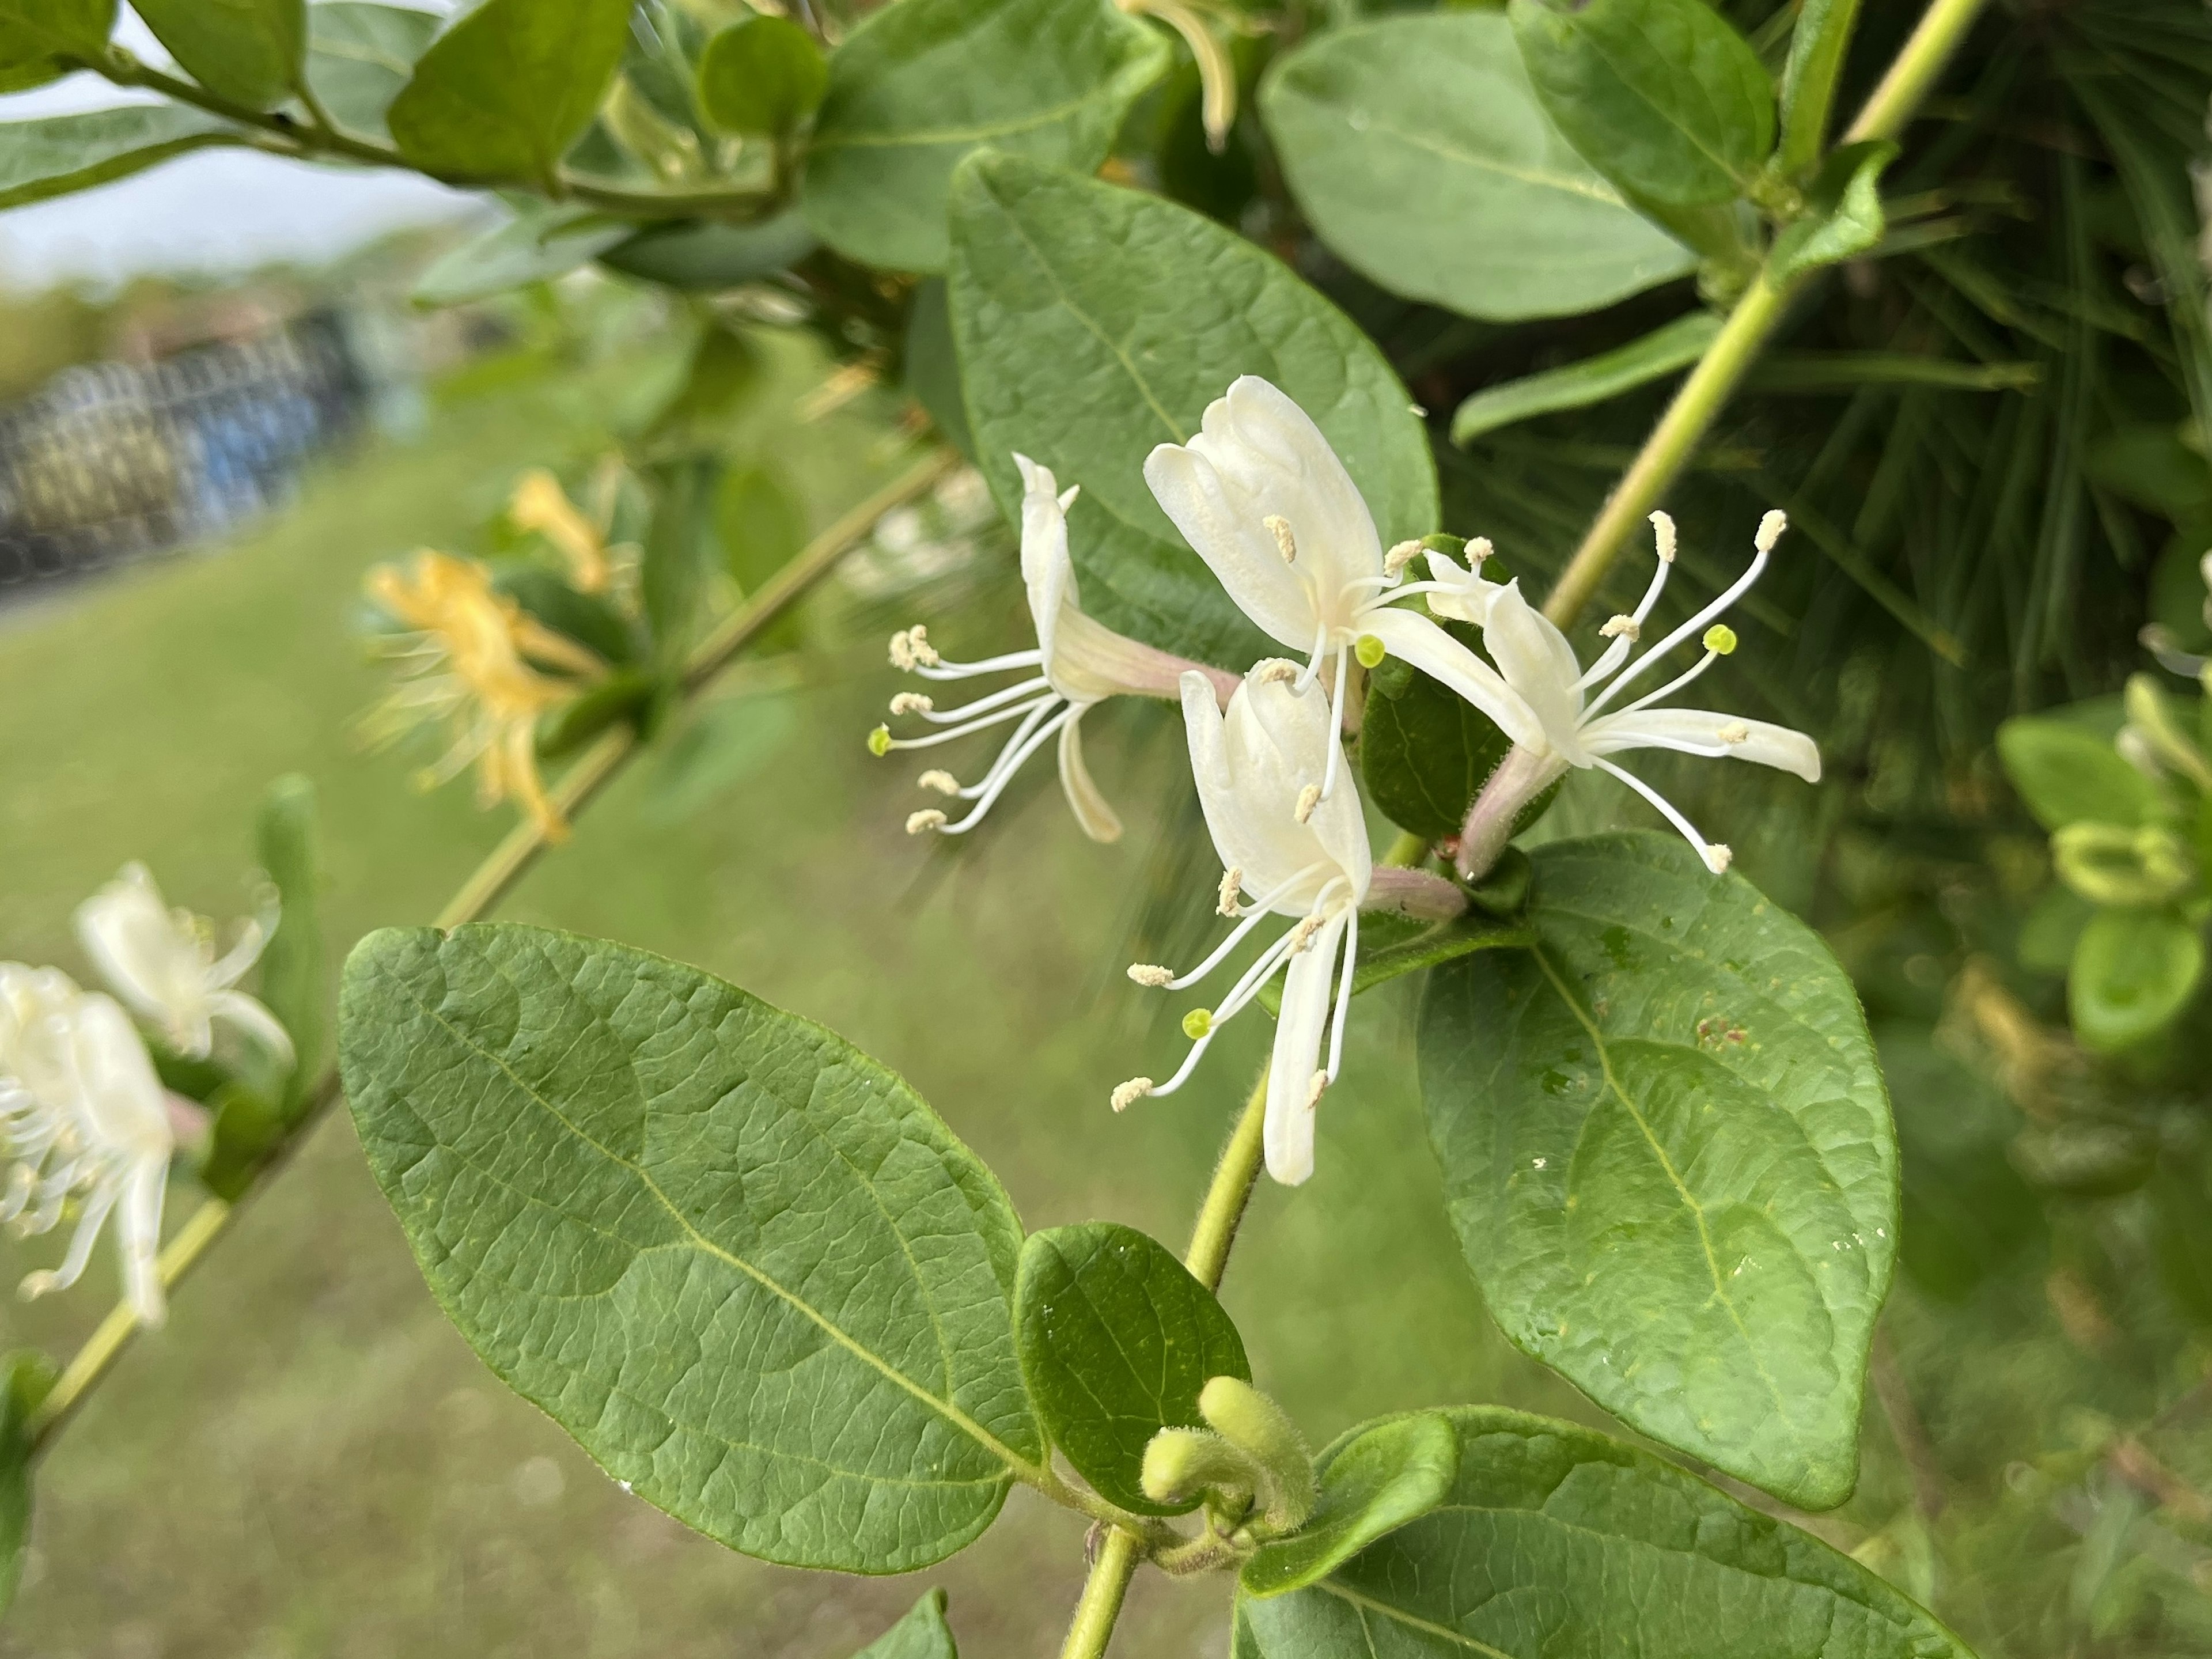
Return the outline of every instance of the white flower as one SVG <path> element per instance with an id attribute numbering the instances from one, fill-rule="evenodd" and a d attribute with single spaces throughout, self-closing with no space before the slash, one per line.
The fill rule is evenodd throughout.
<path id="1" fill-rule="evenodd" d="M 1729 848 L 1706 842 L 1688 819 L 1647 784 L 1606 757 L 1630 750 L 1655 748 L 1705 757 L 1741 759 L 1791 772 L 1811 782 L 1821 775 L 1818 749 L 1808 736 L 1788 728 L 1715 711 L 1657 707 L 1736 647 L 1735 633 L 1715 621 L 1758 580 L 1787 523 L 1783 513 L 1769 512 L 1760 524 L 1753 564 L 1729 590 L 1648 650 L 1634 654 L 1644 626 L 1663 589 L 1674 557 L 1675 527 L 1665 514 L 1653 513 L 1658 567 L 1636 611 L 1613 618 L 1600 630 L 1611 641 L 1587 671 L 1559 629 L 1526 602 L 1516 581 L 1499 585 L 1481 579 L 1480 555 L 1466 570 L 1439 554 L 1429 560 L 1438 586 L 1428 602 L 1439 613 L 1477 623 L 1516 704 L 1513 720 L 1499 720 L 1516 745 L 1484 788 L 1469 816 L 1459 856 L 1462 874 L 1480 876 L 1506 843 L 1520 810 L 1570 768 L 1598 768 L 1638 791 L 1685 836 L 1715 873 L 1728 868 Z M 1686 672 L 1617 708 L 1614 701 L 1680 644 L 1702 632 L 1705 654 Z"/>
<path id="2" fill-rule="evenodd" d="M 84 993 L 58 971 L 0 963 L 0 1133 L 13 1159 L 0 1214 L 24 1234 L 44 1233 L 61 1220 L 72 1198 L 81 1205 L 70 1244 L 58 1269 L 27 1275 L 21 1288 L 27 1297 L 67 1287 L 79 1278 L 103 1228 L 112 1213 L 127 1297 L 143 1324 L 161 1324 L 166 1310 L 156 1264 L 167 1168 L 175 1141 L 164 1094 L 140 1037 L 118 1003 L 102 994 Z"/>
<path id="3" fill-rule="evenodd" d="M 884 726 L 870 736 L 874 752 L 933 747 L 1009 721 L 1018 722 L 994 762 L 978 781 L 964 786 L 941 769 L 923 774 L 923 785 L 975 805 L 957 822 L 937 808 L 916 811 L 907 820 L 909 833 L 963 834 L 981 821 L 1024 761 L 1056 735 L 1061 783 L 1080 826 L 1094 841 L 1112 842 L 1121 834 L 1121 823 L 1090 776 L 1080 747 L 1079 724 L 1085 711 L 1107 697 L 1124 694 L 1174 699 L 1182 677 L 1195 670 L 1227 696 L 1236 677 L 1139 643 L 1107 629 L 1081 611 L 1064 515 L 1079 494 L 1075 486 L 1060 494 L 1051 471 L 1016 454 L 1024 486 L 1019 555 L 1038 647 L 967 664 L 941 659 L 919 625 L 893 636 L 892 665 L 931 680 L 951 681 L 1022 669 L 1036 670 L 1030 678 L 951 710 L 937 710 L 927 696 L 903 692 L 891 702 L 894 715 L 915 714 L 945 729 L 919 738 L 893 738 Z"/>
<path id="4" fill-rule="evenodd" d="M 2139 640 L 2168 671 L 2197 678 L 2212 692 L 2212 657 L 2182 651 L 2172 631 L 2160 623 L 2150 623 L 2140 629 Z M 2209 591 L 2201 611 L 2207 627 L 2212 629 L 2212 551 L 2207 551 L 2199 561 L 2199 573 Z"/>
<path id="5" fill-rule="evenodd" d="M 215 1023 L 222 1022 L 262 1044 L 287 1066 L 295 1059 L 292 1042 L 280 1023 L 261 1002 L 233 988 L 258 958 L 274 925 L 250 920 L 241 922 L 236 944 L 218 958 L 210 923 L 186 910 L 168 908 L 146 866 L 134 862 L 76 910 L 76 927 L 81 943 L 114 993 L 179 1055 L 203 1059 L 212 1050 Z"/>
<path id="6" fill-rule="evenodd" d="M 1267 1170 L 1279 1182 L 1297 1185 L 1312 1174 L 1314 1109 L 1340 1066 L 1358 939 L 1358 912 L 1369 893 L 1374 866 L 1357 790 L 1316 799 L 1337 737 L 1332 708 L 1293 663 L 1271 659 L 1255 667 L 1220 712 L 1210 682 L 1200 673 L 1183 676 L 1182 697 L 1194 776 L 1206 823 L 1226 872 L 1219 895 L 1223 914 L 1237 915 L 1239 893 L 1250 895 L 1253 910 L 1196 969 L 1178 977 L 1163 968 L 1133 966 L 1130 977 L 1143 984 L 1181 990 L 1210 974 L 1268 915 L 1294 918 L 1296 922 L 1255 958 L 1215 1009 L 1187 1016 L 1184 1030 L 1197 1039 L 1181 1067 L 1165 1085 L 1136 1078 L 1114 1091 L 1116 1110 L 1143 1096 L 1169 1094 L 1183 1085 L 1218 1030 L 1288 963 L 1268 1085 L 1264 1139 Z M 1333 981 L 1336 998 L 1333 1031 L 1328 1019 Z M 1326 1066 L 1320 1060 L 1324 1036 L 1329 1042 Z"/>
<path id="7" fill-rule="evenodd" d="M 1349 661 L 1356 653 L 1370 667 L 1386 653 L 1407 661 L 1473 702 L 1517 738 L 1539 734 L 1511 728 L 1516 702 L 1495 672 L 1424 615 L 1393 605 L 1395 599 L 1431 590 L 1432 584 L 1398 585 L 1419 544 L 1403 543 L 1385 555 L 1371 514 L 1347 471 L 1318 428 L 1291 398 L 1264 379 L 1244 375 L 1205 410 L 1200 434 L 1187 445 L 1162 444 L 1146 460 L 1146 478 L 1159 504 L 1247 616 L 1273 639 L 1309 658 L 1301 683 L 1311 683 L 1334 658 L 1333 710 L 1340 710 Z M 1333 795 L 1338 762 L 1333 745 L 1321 792 Z"/>

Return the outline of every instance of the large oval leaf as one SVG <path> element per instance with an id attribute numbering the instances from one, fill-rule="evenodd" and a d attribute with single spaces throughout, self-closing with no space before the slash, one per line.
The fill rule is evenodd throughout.
<path id="1" fill-rule="evenodd" d="M 1471 316 L 1504 319 L 1566 315 L 1596 308 L 1691 270 L 1695 255 L 1632 210 L 1566 141 L 1535 99 L 1510 24 L 1501 13 L 1445 12 L 1400 17 L 1322 33 L 1276 63 L 1260 91 L 1260 107 L 1293 191 L 1320 237 L 1357 269 L 1391 292 L 1443 304 Z"/>
<path id="2" fill-rule="evenodd" d="M 1852 1490 L 1867 1346 L 1895 1261 L 1899 1174 L 1887 1101 L 1856 993 L 1820 939 L 1735 875 L 1715 878 L 1678 838 L 1632 834 L 1551 844 L 1534 854 L 1534 951 L 1478 952 L 1433 974 L 1419 1021 L 1420 1081 L 1455 1229 L 1494 1315 L 1510 1338 L 1641 1431 L 1802 1505 L 1829 1507 Z"/>
<path id="3" fill-rule="evenodd" d="M 1015 1356 L 1011 1302 L 1021 1233 L 994 1179 L 902 1081 L 830 1033 L 690 968 L 615 945 L 516 925 L 380 931 L 358 945 L 347 966 L 340 1009 L 343 1077 L 368 1158 L 441 1305 L 494 1370 L 567 1428 L 609 1472 L 677 1517 L 744 1552 L 787 1564 L 870 1572 L 908 1571 L 942 1559 L 980 1534 L 999 1510 L 1013 1467 L 1042 1456 Z"/>
<path id="4" fill-rule="evenodd" d="M 1632 1654 L 1638 1659 L 1972 1659 L 1963 1643 L 1875 1574 L 1799 1529 L 1755 1511 L 1662 1461 L 1583 1428 L 1498 1408 L 1462 1407 L 1447 1413 L 1460 1437 L 1456 1479 L 1443 1504 L 1375 1543 L 1322 1583 L 1275 1599 L 1240 1601 L 1237 1653 L 1255 1659 L 1605 1659 Z"/>
<path id="5" fill-rule="evenodd" d="M 248 143 L 248 135 L 216 118 L 180 105 L 142 104 L 0 124 L 0 208 L 9 208 L 81 191 L 139 172 L 194 149 Z"/>
<path id="6" fill-rule="evenodd" d="M 1342 457 L 1388 544 L 1435 530 L 1438 515 L 1434 465 L 1422 425 L 1395 374 L 1358 325 L 1275 258 L 1208 218 L 1164 200 L 1009 157 L 984 155 L 964 165 L 954 180 L 950 301 L 964 391 L 980 463 L 1002 507 L 1014 516 L 1021 489 L 1011 453 L 1018 449 L 1083 489 L 1068 521 L 1085 609 L 1109 626 L 1161 647 L 1241 670 L 1278 649 L 1244 619 L 1152 500 L 1141 464 L 1154 446 L 1193 436 L 1206 407 L 1246 372 L 1269 379 L 1307 410 Z"/>
<path id="7" fill-rule="evenodd" d="M 961 159 L 983 144 L 1089 173 L 1103 161 L 1131 105 L 1167 68 L 1168 52 L 1159 35 L 1106 0 L 900 0 L 867 17 L 836 49 L 808 155 L 801 200 L 809 223 L 823 243 L 864 264 L 915 271 L 941 271 L 947 258 L 945 207 L 949 179 Z"/>
<path id="8" fill-rule="evenodd" d="M 196 82 L 220 96 L 256 109 L 271 108 L 294 90 L 301 75 L 307 27 L 305 0 L 133 0 L 134 10 Z"/>
<path id="9" fill-rule="evenodd" d="M 435 36 L 441 20 L 436 15 L 403 6 L 374 3 L 369 0 L 321 0 L 309 8 L 307 75 L 319 101 L 339 127 L 380 143 L 389 138 L 385 119 L 391 103 L 411 77 L 416 64 Z"/>

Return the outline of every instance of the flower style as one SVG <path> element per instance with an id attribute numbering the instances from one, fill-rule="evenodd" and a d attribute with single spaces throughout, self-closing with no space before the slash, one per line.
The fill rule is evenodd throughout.
<path id="1" fill-rule="evenodd" d="M 1159 504 L 1238 605 L 1261 629 L 1291 650 L 1309 653 L 1301 683 L 1310 684 L 1334 661 L 1330 708 L 1341 712 L 1350 659 L 1374 666 L 1386 652 L 1413 665 L 1498 718 L 1513 712 L 1513 699 L 1494 670 L 1429 619 L 1394 602 L 1435 585 L 1400 583 L 1406 568 L 1421 550 L 1419 542 L 1405 542 L 1384 552 L 1371 514 L 1340 459 L 1311 419 L 1285 393 L 1261 378 L 1244 375 L 1205 410 L 1200 434 L 1187 445 L 1162 444 L 1146 460 L 1145 477 Z M 1332 795 L 1340 761 L 1332 744 L 1316 799 Z M 1507 728 L 1516 740 L 1538 732 Z"/>
<path id="2" fill-rule="evenodd" d="M 1785 514 L 1772 510 L 1760 522 L 1752 565 L 1725 592 L 1638 656 L 1634 648 L 1674 566 L 1676 535 L 1671 518 L 1653 513 L 1658 567 L 1634 612 L 1612 617 L 1600 630 L 1610 643 L 1585 672 L 1561 630 L 1524 600 L 1516 581 L 1493 584 L 1480 575 L 1487 544 L 1470 543 L 1471 568 L 1462 568 L 1444 555 L 1429 556 L 1437 586 L 1428 602 L 1437 613 L 1478 623 L 1502 674 L 1512 705 L 1492 715 L 1514 740 L 1514 747 L 1486 785 L 1470 812 L 1457 860 L 1462 876 L 1483 874 L 1509 840 L 1520 811 L 1571 767 L 1600 769 L 1643 795 L 1686 838 L 1715 874 L 1725 871 L 1733 857 L 1728 846 L 1708 842 L 1684 815 L 1649 785 L 1606 757 L 1645 747 L 1755 762 L 1818 782 L 1821 763 L 1812 738 L 1790 728 L 1708 710 L 1657 707 L 1736 647 L 1735 634 L 1717 621 L 1761 575 L 1786 525 Z M 1618 708 L 1614 700 L 1674 648 L 1702 630 L 1705 655 L 1685 672 Z"/>
<path id="3" fill-rule="evenodd" d="M 204 1059 L 213 1048 L 214 1025 L 218 1020 L 257 1042 L 289 1065 L 294 1059 L 293 1044 L 283 1026 L 264 1004 L 233 988 L 256 962 L 274 927 L 274 918 L 241 921 L 236 943 L 218 958 L 211 924 L 185 909 L 168 908 L 147 867 L 134 862 L 77 909 L 75 920 L 79 940 L 117 996 L 179 1054 Z"/>
<path id="4" fill-rule="evenodd" d="M 478 764 L 478 801 L 487 807 L 510 797 L 519 799 L 550 840 L 563 839 L 567 827 L 545 793 L 537 764 L 536 726 L 540 714 L 573 701 L 603 667 L 596 654 L 528 616 L 514 599 L 497 592 L 484 565 L 425 550 L 405 574 L 388 565 L 372 572 L 367 584 L 369 595 L 410 630 L 398 646 L 404 679 L 364 721 L 371 738 L 388 742 L 412 726 L 441 719 L 449 721 L 453 742 L 443 758 L 420 775 L 424 787 L 447 781 L 471 763 Z M 540 665 L 559 671 L 562 678 L 541 672 Z"/>
<path id="5" fill-rule="evenodd" d="M 143 1044 L 120 1006 L 102 994 L 85 994 L 58 971 L 0 963 L 0 1133 L 14 1162 L 0 1205 L 0 1217 L 24 1234 L 45 1233 L 62 1220 L 72 1198 L 82 1203 L 69 1249 L 58 1269 L 27 1275 L 20 1287 L 27 1298 L 76 1283 L 112 1213 L 127 1297 L 142 1323 L 159 1326 L 166 1313 L 157 1262 L 167 1167 L 175 1144 L 164 1095 Z"/>
<path id="6" fill-rule="evenodd" d="M 1114 1091 L 1116 1110 L 1141 1097 L 1171 1093 L 1186 1081 L 1218 1031 L 1288 964 L 1268 1082 L 1264 1133 L 1267 1168 L 1279 1182 L 1300 1184 L 1312 1174 L 1315 1108 L 1340 1067 L 1358 941 L 1358 914 L 1370 893 L 1373 861 L 1358 793 L 1352 787 L 1312 800 L 1339 741 L 1331 708 L 1296 663 L 1269 659 L 1253 670 L 1220 712 L 1210 681 L 1197 672 L 1182 677 L 1182 698 L 1194 775 L 1206 822 L 1226 870 L 1220 888 L 1220 913 L 1239 915 L 1239 894 L 1250 896 L 1253 909 L 1197 968 L 1178 976 L 1164 968 L 1138 964 L 1128 972 L 1140 984 L 1179 991 L 1212 973 L 1268 915 L 1295 918 L 1293 924 L 1249 965 L 1216 1008 L 1187 1016 L 1183 1029 L 1196 1040 L 1178 1071 L 1164 1085 L 1138 1077 Z M 1333 983 L 1336 1006 L 1332 1030 L 1329 1014 Z"/>
<path id="7" fill-rule="evenodd" d="M 981 821 L 1022 764 L 1047 741 L 1057 737 L 1060 781 L 1081 829 L 1096 842 L 1115 842 L 1122 826 L 1089 774 L 1080 746 L 1079 722 L 1090 708 L 1115 694 L 1176 698 L 1181 679 L 1195 672 L 1224 699 L 1237 685 L 1236 677 L 1128 639 L 1098 623 L 1081 611 L 1064 515 L 1079 492 L 1075 486 L 1060 494 L 1051 471 L 1017 454 L 1024 485 L 1020 560 L 1038 647 L 965 664 L 942 659 L 919 624 L 892 637 L 891 664 L 929 680 L 952 681 L 1023 669 L 1036 670 L 1030 678 L 955 708 L 941 711 L 922 693 L 900 693 L 890 705 L 893 715 L 916 714 L 943 729 L 920 737 L 896 738 L 879 726 L 868 740 L 873 753 L 933 747 L 1009 721 L 1018 722 L 994 762 L 976 782 L 963 787 L 948 772 L 932 769 L 919 780 L 925 787 L 975 805 L 957 821 L 934 807 L 915 811 L 906 821 L 908 833 L 964 834 Z"/>

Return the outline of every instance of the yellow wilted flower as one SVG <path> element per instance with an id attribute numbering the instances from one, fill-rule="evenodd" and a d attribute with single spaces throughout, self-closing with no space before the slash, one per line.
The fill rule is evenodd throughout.
<path id="1" fill-rule="evenodd" d="M 403 681 L 365 718 L 364 729 L 373 741 L 389 742 L 421 724 L 441 720 L 449 722 L 454 740 L 444 757 L 420 775 L 422 787 L 435 787 L 477 763 L 478 799 L 485 807 L 510 798 L 519 800 L 550 840 L 565 836 L 565 824 L 545 793 L 537 764 L 536 726 L 541 714 L 574 701 L 604 667 L 594 653 L 532 618 L 512 597 L 496 592 L 487 567 L 425 549 L 406 570 L 386 565 L 372 571 L 365 582 L 369 596 L 410 630 L 396 645 Z"/>
<path id="2" fill-rule="evenodd" d="M 539 467 L 526 472 L 515 486 L 507 514 L 517 528 L 543 535 L 569 562 L 571 584 L 582 592 L 596 594 L 608 591 L 613 577 L 612 565 L 602 533 L 568 497 L 553 473 Z"/>

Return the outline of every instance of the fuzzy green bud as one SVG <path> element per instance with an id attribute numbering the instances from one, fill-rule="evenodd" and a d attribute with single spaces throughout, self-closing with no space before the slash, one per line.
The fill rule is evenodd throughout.
<path id="1" fill-rule="evenodd" d="M 1372 670 L 1381 664 L 1387 653 L 1387 647 L 1380 638 L 1370 634 L 1362 634 L 1355 641 L 1354 656 L 1363 668 Z"/>
<path id="2" fill-rule="evenodd" d="M 870 732 L 866 740 L 868 750 L 872 755 L 880 757 L 889 754 L 891 745 L 891 738 L 887 725 L 880 724 Z"/>
<path id="3" fill-rule="evenodd" d="M 1738 638 L 1734 630 L 1724 624 L 1717 623 L 1708 629 L 1703 638 L 1703 646 L 1708 652 L 1724 656 L 1731 653 L 1737 648 Z"/>
<path id="4" fill-rule="evenodd" d="M 1249 1507 L 1260 1473 L 1250 1457 L 1218 1435 L 1207 1431 L 1172 1427 L 1161 1429 L 1146 1445 L 1140 1473 L 1140 1486 L 1148 1498 L 1163 1504 L 1186 1504 L 1203 1492 L 1213 1495 L 1217 1507 L 1235 1513 Z"/>
<path id="5" fill-rule="evenodd" d="M 1222 1375 L 1211 1379 L 1201 1392 L 1198 1406 L 1201 1417 L 1233 1446 L 1249 1455 L 1261 1476 L 1254 1495 L 1262 1509 L 1261 1524 L 1272 1536 L 1293 1533 L 1311 1516 L 1316 1502 L 1316 1483 L 1310 1453 L 1297 1426 L 1273 1401 L 1237 1377 Z"/>
<path id="6" fill-rule="evenodd" d="M 1181 1023 L 1184 1036 L 1194 1041 L 1200 1039 L 1208 1035 L 1212 1028 L 1213 1019 L 1210 1011 L 1202 1007 L 1190 1010 L 1184 1015 Z"/>

